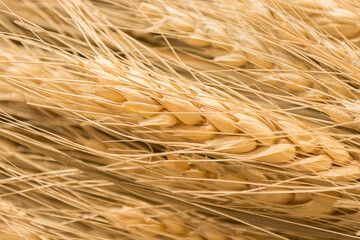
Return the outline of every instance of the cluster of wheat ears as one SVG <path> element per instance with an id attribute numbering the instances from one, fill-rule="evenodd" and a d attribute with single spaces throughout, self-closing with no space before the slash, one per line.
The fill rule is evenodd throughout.
<path id="1" fill-rule="evenodd" d="M 0 239 L 9 240 L 114 240 L 166 239 L 209 240 L 316 239 L 359 239 L 360 231 L 360 98 L 360 2 L 355 0 L 44 0 L 0 0 Z"/>

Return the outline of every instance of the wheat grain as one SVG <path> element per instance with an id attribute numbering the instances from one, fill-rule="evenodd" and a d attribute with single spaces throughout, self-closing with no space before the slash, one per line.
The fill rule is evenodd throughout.
<path id="1" fill-rule="evenodd" d="M 53 149 L 52 145 L 86 162 L 118 165 L 118 169 L 107 166 L 103 168 L 132 178 L 147 186 L 156 186 L 173 194 L 184 192 L 194 197 L 215 201 L 226 200 L 225 206 L 261 209 L 273 216 L 306 216 L 314 224 L 325 219 L 331 219 L 325 227 L 332 226 L 352 209 L 339 201 L 344 198 L 358 199 L 358 195 L 351 192 L 359 176 L 359 167 L 356 161 L 358 141 L 354 130 L 341 130 L 341 126 L 356 129 L 358 116 L 357 79 L 352 63 L 356 57 L 354 46 L 342 45 L 341 39 L 357 35 L 357 29 L 351 29 L 358 15 L 335 2 L 294 1 L 294 8 L 284 1 L 258 3 L 236 3 L 233 9 L 226 7 L 218 11 L 244 12 L 239 6 L 260 7 L 258 11 L 253 10 L 234 21 L 225 15 L 223 21 L 211 11 L 198 8 L 191 14 L 185 9 L 191 5 L 180 6 L 176 2 L 167 7 L 156 1 L 152 4 L 116 3 L 100 4 L 90 1 L 62 2 L 51 11 L 75 21 L 78 25 L 61 20 L 65 27 L 53 27 L 36 19 L 34 21 L 58 33 L 56 37 L 47 31 L 42 32 L 34 26 L 45 45 L 41 46 L 35 41 L 26 38 L 20 27 L 31 29 L 25 24 L 14 25 L 6 21 L 5 28 L 12 28 L 21 34 L 4 37 L 7 42 L 15 40 L 23 43 L 11 50 L 4 47 L 3 61 L 8 62 L 1 67 L 1 84 L 16 95 L 4 95 L 2 101 L 15 101 L 28 104 L 0 104 L 4 112 L 29 120 L 19 128 L 20 121 L 7 117 L 1 129 L 17 134 L 31 135 L 43 146 Z M 140 224 L 123 235 L 205 239 L 235 239 L 235 236 L 216 231 L 197 232 L 185 222 L 164 216 L 163 220 L 143 220 L 136 209 L 129 214 L 122 212 L 131 224 Z M 118 26 L 131 28 L 145 32 L 149 36 L 164 35 L 169 48 L 182 72 L 173 70 L 164 59 L 158 59 L 156 48 L 140 46 L 139 41 L 107 26 L 120 19 Z M 325 113 L 340 125 L 318 116 L 314 119 L 290 113 L 280 107 L 281 102 L 293 103 L 302 108 L 313 108 Z M 73 126 L 69 127 L 56 122 L 53 128 L 40 123 L 46 114 L 37 116 L 33 108 L 57 116 Z M 116 142 L 119 136 L 126 136 L 128 141 L 141 141 L 151 149 L 131 145 L 133 152 Z M 127 10 L 119 18 L 108 15 L 111 21 L 107 21 L 101 13 L 114 13 L 107 6 L 118 6 L 120 11 Z M 30 161 L 21 155 L 12 163 L 29 172 L 33 167 L 16 161 Z M 189 58 L 187 63 L 177 52 L 200 54 L 196 58 Z M 30 122 L 48 132 L 29 131 Z M 204 15 L 214 21 L 194 21 L 194 16 Z M 249 76 L 243 83 L 237 78 L 244 69 Z M 163 158 L 164 151 L 174 151 L 182 154 Z M 58 41 L 69 46 L 73 45 L 75 54 L 59 45 Z M 94 24 L 92 9 L 101 9 L 95 13 L 101 23 Z M 280 39 L 272 30 L 273 25 L 279 25 Z M 110 54 L 110 47 L 119 50 L 125 55 Z M 76 39 L 70 39 L 62 33 L 80 30 L 72 34 Z M 134 16 L 145 16 L 147 21 L 134 21 Z M 216 86 L 212 87 L 195 80 L 201 79 Z M 219 77 L 230 85 L 218 84 Z M 200 50 L 189 49 L 189 46 L 200 46 Z M 309 19 L 316 24 L 312 24 L 298 19 Z M 115 143 L 106 143 L 110 135 Z M 109 44 L 115 35 L 119 40 Z M 74 224 L 73 229 L 86 229 Z M 191 62 L 202 66 L 189 67 Z M 49 64 L 43 54 L 54 62 Z M 255 16 L 252 21 L 245 19 L 249 16 Z M 189 45 L 178 44 L 177 39 Z M 200 51 L 212 48 L 202 55 Z M 75 133 L 62 133 L 63 129 Z M 35 67 L 31 62 L 42 63 Z M 320 19 L 323 14 L 330 19 Z M 48 51 L 36 51 L 38 47 Z M 297 46 L 306 46 L 303 51 Z M 58 185 L 58 181 L 48 183 Z"/>

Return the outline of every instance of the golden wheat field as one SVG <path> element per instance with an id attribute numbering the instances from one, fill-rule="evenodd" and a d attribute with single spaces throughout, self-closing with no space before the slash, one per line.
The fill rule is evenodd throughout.
<path id="1" fill-rule="evenodd" d="M 354 0 L 0 0 L 0 240 L 286 240 L 360 240 L 360 1 Z"/>

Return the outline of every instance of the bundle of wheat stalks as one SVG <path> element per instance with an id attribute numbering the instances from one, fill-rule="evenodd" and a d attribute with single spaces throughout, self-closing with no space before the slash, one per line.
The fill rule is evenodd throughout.
<path id="1" fill-rule="evenodd" d="M 191 0 L 173 1 L 151 0 L 0 0 L 0 239 L 29 239 L 33 240 L 88 239 L 100 240 L 123 239 L 253 240 L 260 239 L 360 239 L 360 93 L 360 3 L 355 0 Z"/>

